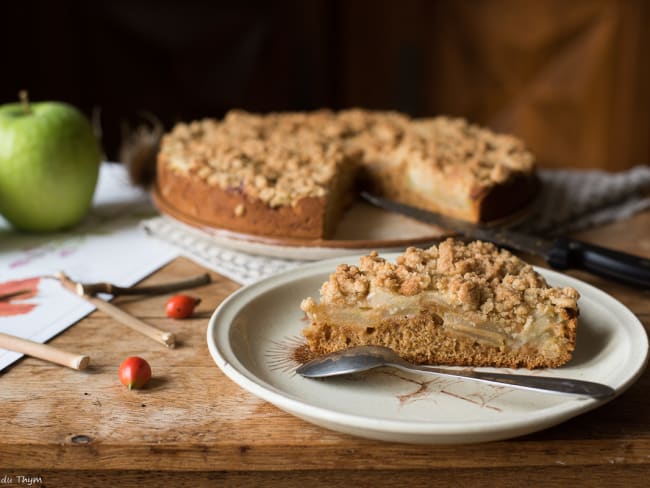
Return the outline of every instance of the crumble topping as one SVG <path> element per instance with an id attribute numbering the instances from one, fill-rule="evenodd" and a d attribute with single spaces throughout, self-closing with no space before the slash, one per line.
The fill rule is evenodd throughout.
<path id="1" fill-rule="evenodd" d="M 522 324 L 536 311 L 549 312 L 540 308 L 551 307 L 553 312 L 564 318 L 577 316 L 579 293 L 573 288 L 552 288 L 531 266 L 512 254 L 489 243 L 478 241 L 467 244 L 450 239 L 428 249 L 409 248 L 393 263 L 386 261 L 374 251 L 360 259 L 359 266 L 339 265 L 321 289 L 321 303 L 368 306 L 367 298 L 370 294 L 382 291 L 409 297 L 429 290 L 445 298 L 445 302 L 469 312 L 483 320 L 502 320 Z"/>
<path id="2" fill-rule="evenodd" d="M 333 122 L 333 115 L 329 112 L 274 114 L 260 116 L 237 111 L 229 113 L 221 123 L 209 119 L 178 125 L 162 140 L 161 153 L 166 156 L 171 168 L 182 173 L 194 175 L 211 185 L 216 185 L 227 190 L 241 192 L 265 202 L 272 207 L 295 204 L 299 199 L 306 197 L 320 197 L 326 194 L 339 166 L 347 160 L 340 142 L 317 130 Z"/>
<path id="3" fill-rule="evenodd" d="M 406 116 L 397 112 L 387 112 L 369 111 L 358 109 L 350 109 L 338 113 L 337 120 L 339 127 L 339 136 L 347 143 L 346 147 L 350 149 L 356 149 L 362 152 L 365 159 L 370 162 L 374 159 L 384 157 L 394 157 L 394 152 L 402 144 L 405 134 L 410 128 L 410 119 Z"/>
<path id="4" fill-rule="evenodd" d="M 413 124 L 414 130 L 409 133 L 408 144 L 410 157 L 431 163 L 442 172 L 458 171 L 460 160 L 464 163 L 460 166 L 465 169 L 464 178 L 474 178 L 478 184 L 486 186 L 502 183 L 509 179 L 513 173 L 520 172 L 530 173 L 534 166 L 534 159 L 521 140 L 511 135 L 497 134 L 490 130 L 468 122 L 464 119 L 440 116 L 435 118 L 415 120 Z"/>
<path id="5" fill-rule="evenodd" d="M 515 173 L 532 173 L 534 164 L 533 157 L 520 140 L 512 136 L 499 134 L 457 118 L 441 117 L 426 119 L 413 119 L 396 112 L 381 112 L 352 109 L 336 113 L 328 111 L 253 114 L 238 110 L 230 111 L 221 122 L 210 119 L 178 124 L 162 139 L 161 152 L 171 169 L 180 173 L 194 175 L 211 185 L 257 198 L 273 207 L 292 205 L 304 197 L 321 197 L 327 194 L 340 166 L 346 164 L 357 164 L 360 157 L 362 165 L 386 165 L 415 164 L 467 183 L 472 190 L 505 182 Z"/>

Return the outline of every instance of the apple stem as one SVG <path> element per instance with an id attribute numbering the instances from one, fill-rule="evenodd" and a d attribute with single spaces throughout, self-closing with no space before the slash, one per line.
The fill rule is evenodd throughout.
<path id="1" fill-rule="evenodd" d="M 18 95 L 21 103 L 26 114 L 31 114 L 32 112 L 30 105 L 29 98 L 27 90 L 20 90 Z"/>

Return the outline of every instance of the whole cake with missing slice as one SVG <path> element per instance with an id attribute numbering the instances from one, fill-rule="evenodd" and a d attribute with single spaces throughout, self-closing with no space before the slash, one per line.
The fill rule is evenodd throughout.
<path id="1" fill-rule="evenodd" d="M 301 306 L 311 323 L 303 332 L 313 353 L 320 355 L 358 345 L 381 345 L 394 349 L 402 358 L 415 363 L 450 365 L 541 368 L 561 366 L 570 360 L 574 349 L 579 311 L 577 302 L 580 294 L 574 289 L 551 287 L 533 267 L 506 250 L 496 248 L 493 244 L 477 241 L 467 244 L 451 239 L 427 249 L 409 248 L 392 263 L 374 253 L 361 258 L 358 265 L 340 264 L 321 287 L 319 302 L 310 297 L 303 300 Z"/>
<path id="2" fill-rule="evenodd" d="M 356 198 L 356 188 L 361 187 L 396 200 L 473 222 L 485 222 L 506 217 L 526 206 L 536 194 L 537 183 L 533 156 L 519 139 L 474 125 L 460 118 L 439 117 L 416 120 L 400 113 L 352 109 L 339 112 L 327 111 L 257 114 L 231 110 L 222 120 L 207 119 L 178 125 L 163 138 L 157 162 L 156 192 L 165 204 L 195 223 L 242 233 L 262 236 L 304 239 L 328 238 L 332 236 L 343 213 Z"/>

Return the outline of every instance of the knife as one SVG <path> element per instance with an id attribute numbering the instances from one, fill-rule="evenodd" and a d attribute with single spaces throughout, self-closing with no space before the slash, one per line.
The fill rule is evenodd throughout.
<path id="1" fill-rule="evenodd" d="M 361 192 L 362 198 L 374 206 L 397 213 L 456 232 L 470 238 L 491 242 L 499 246 L 526 253 L 541 256 L 551 267 L 559 270 L 580 269 L 599 276 L 626 284 L 643 288 L 650 289 L 650 259 L 563 237 L 550 240 L 529 235 L 502 228 L 490 227 L 453 218 L 376 196 L 366 192 Z"/>

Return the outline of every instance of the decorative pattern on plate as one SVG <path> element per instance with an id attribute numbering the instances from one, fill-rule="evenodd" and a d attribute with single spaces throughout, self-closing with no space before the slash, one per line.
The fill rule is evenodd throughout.
<path id="1" fill-rule="evenodd" d="M 400 384 L 393 395 L 399 402 L 401 406 L 421 400 L 435 400 L 435 395 L 443 394 L 479 407 L 501 412 L 501 408 L 489 403 L 514 390 L 505 386 L 487 385 L 481 385 L 481 388 L 469 394 L 462 393 L 467 382 L 461 379 L 446 378 L 417 374 L 411 374 L 387 368 L 380 368 L 373 370 L 345 377 L 341 381 L 352 385 L 358 381 L 367 381 L 373 379 L 382 382 L 381 375 L 391 379 L 397 379 Z M 306 363 L 315 357 L 304 338 L 300 336 L 290 336 L 278 341 L 274 340 L 270 342 L 265 356 L 269 370 L 295 375 L 297 368 Z M 413 390 L 402 393 L 405 385 Z"/>

